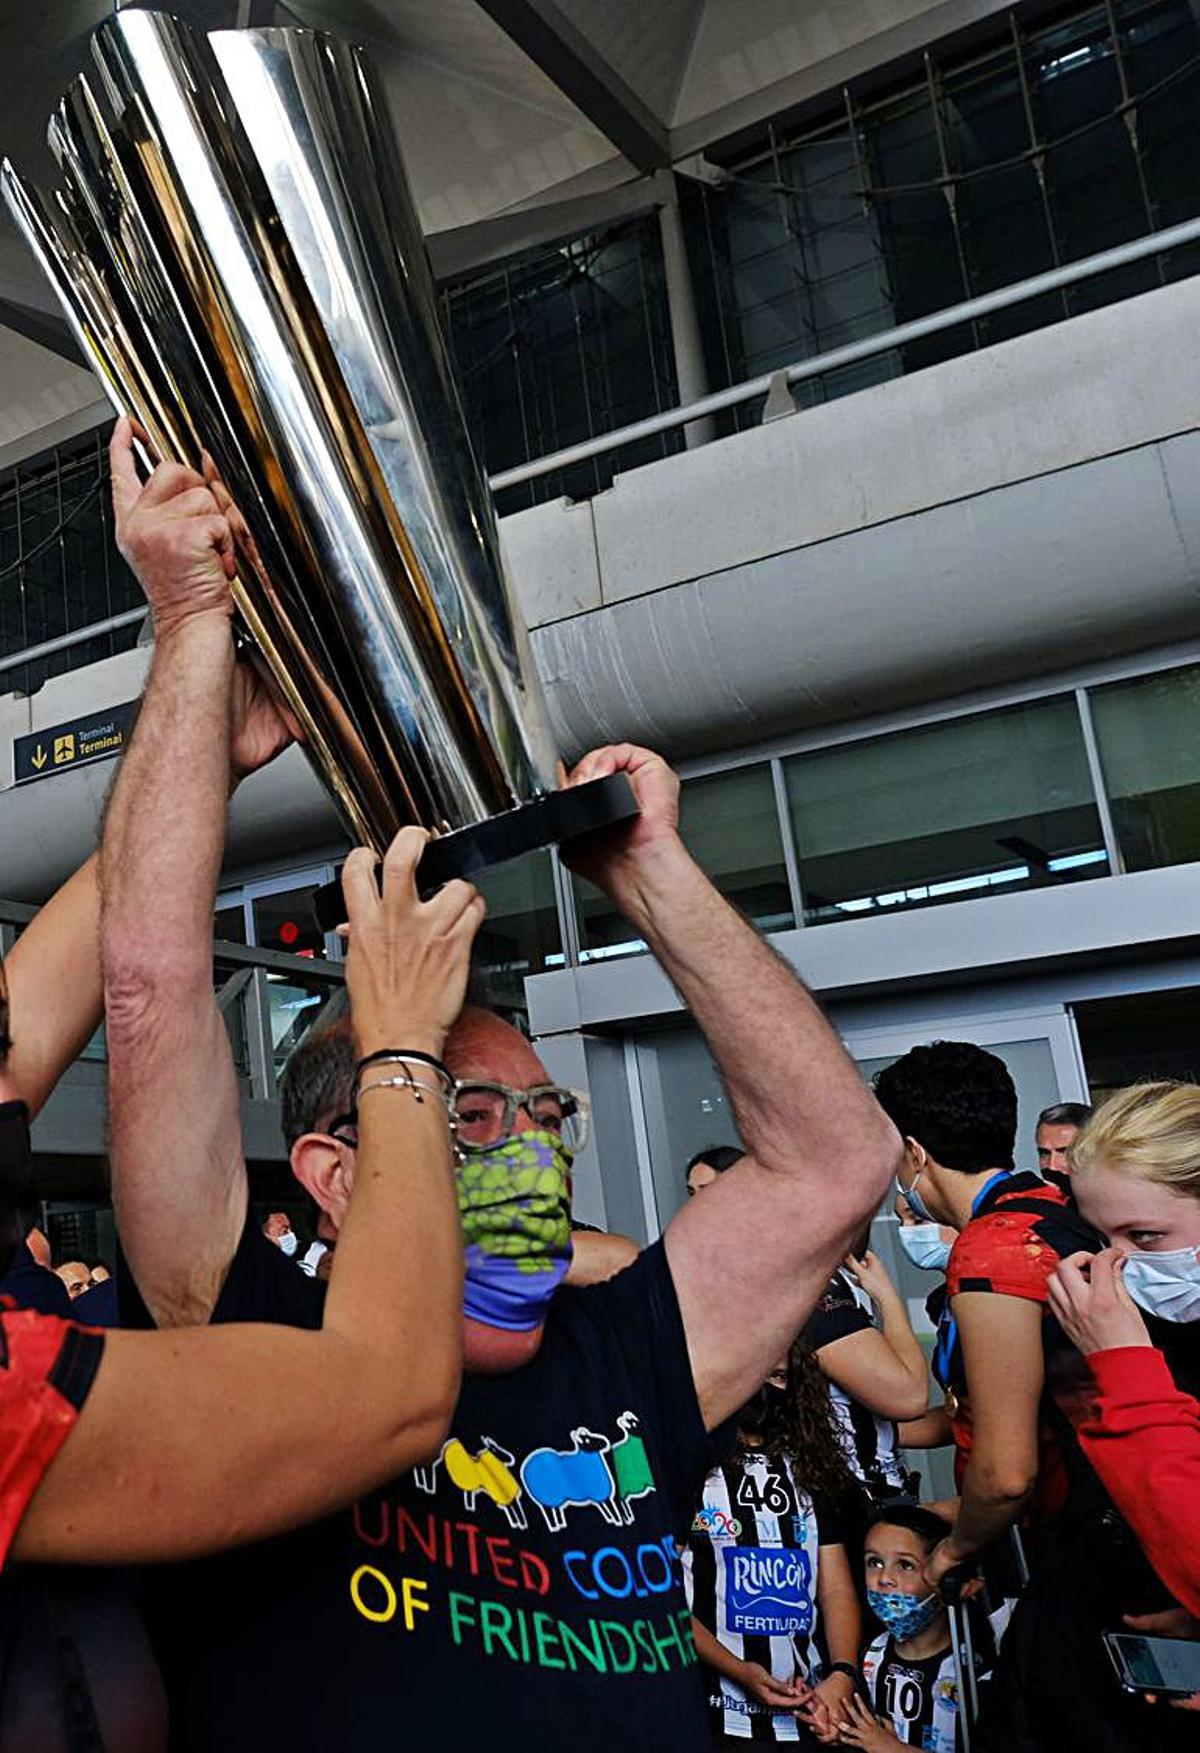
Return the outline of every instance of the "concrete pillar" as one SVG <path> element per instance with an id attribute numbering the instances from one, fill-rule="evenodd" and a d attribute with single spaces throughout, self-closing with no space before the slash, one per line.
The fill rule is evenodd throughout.
<path id="1" fill-rule="evenodd" d="M 673 350 L 681 406 L 707 395 L 709 388 L 693 284 L 674 177 L 666 172 L 662 180 L 665 186 L 669 177 L 667 197 L 658 209 Z M 714 418 L 709 416 L 686 425 L 685 443 L 689 449 L 710 442 L 716 435 Z"/>

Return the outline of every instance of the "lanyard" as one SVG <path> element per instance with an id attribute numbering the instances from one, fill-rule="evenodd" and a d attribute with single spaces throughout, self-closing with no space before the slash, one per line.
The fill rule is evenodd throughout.
<path id="1" fill-rule="evenodd" d="M 981 1208 L 987 1200 L 992 1192 L 1001 1182 L 1011 1177 L 1012 1170 L 1000 1170 L 995 1173 L 985 1184 L 976 1196 L 972 1204 L 972 1218 L 978 1216 Z"/>

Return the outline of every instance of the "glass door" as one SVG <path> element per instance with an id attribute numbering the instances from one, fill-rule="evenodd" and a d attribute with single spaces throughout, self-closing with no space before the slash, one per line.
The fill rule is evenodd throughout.
<path id="1" fill-rule="evenodd" d="M 684 1170 L 689 1157 L 709 1145 L 738 1143 L 732 1110 L 713 1057 L 699 1031 L 689 1024 L 645 1035 L 635 1042 L 631 1099 L 644 1117 L 643 1191 L 648 1214 L 656 1218 L 658 1234 L 685 1200 Z M 1087 1100 L 1087 1088 L 1074 1020 L 1066 1008 L 1058 1005 L 997 1016 L 934 1018 L 899 1028 L 857 1029 L 845 1035 L 845 1044 L 868 1081 L 882 1068 L 916 1045 L 942 1038 L 971 1040 L 995 1053 L 1006 1062 L 1017 1086 L 1019 1105 L 1017 1167 L 1035 1166 L 1033 1132 L 1040 1109 L 1058 1100 Z M 898 1249 L 888 1239 L 883 1254 L 891 1267 Z M 888 1201 L 881 1214 L 894 1229 Z M 915 1273 L 904 1257 L 908 1281 Z"/>

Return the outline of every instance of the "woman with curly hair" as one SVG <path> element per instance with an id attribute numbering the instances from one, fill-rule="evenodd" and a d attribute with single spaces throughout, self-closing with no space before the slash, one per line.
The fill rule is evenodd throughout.
<path id="1" fill-rule="evenodd" d="M 696 1647 L 706 1670 L 714 1748 L 776 1741 L 817 1746 L 812 1730 L 840 1719 L 856 1686 L 862 1619 L 839 1520 L 854 1487 L 838 1437 L 824 1375 L 799 1341 L 737 1417 L 734 1453 L 707 1477 L 683 1560 Z"/>

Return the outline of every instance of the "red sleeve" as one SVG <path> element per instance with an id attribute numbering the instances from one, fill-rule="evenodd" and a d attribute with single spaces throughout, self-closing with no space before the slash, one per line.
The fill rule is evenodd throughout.
<path id="1" fill-rule="evenodd" d="M 72 1429 L 98 1367 L 105 1340 L 102 1334 L 56 1317 L 25 1310 L 0 1312 L 0 1566 L 6 1559 L 14 1534 L 43 1476 Z"/>
<path id="2" fill-rule="evenodd" d="M 1035 1235 L 1029 1215 L 1004 1212 L 1002 1208 L 969 1223 L 960 1234 L 952 1250 L 947 1270 L 947 1288 L 951 1299 L 963 1292 L 979 1291 L 1012 1296 L 1044 1304 L 1047 1300 L 1047 1280 L 1060 1261 L 1055 1249 Z"/>
<path id="3" fill-rule="evenodd" d="M 1087 1360 L 1099 1391 L 1098 1397 L 1076 1428 L 1082 1448 L 1123 1516 L 1132 1528 L 1161 1581 L 1190 1613 L 1200 1618 L 1200 1402 L 1176 1388 L 1162 1352 L 1148 1347 L 1124 1347 L 1092 1354 Z"/>

